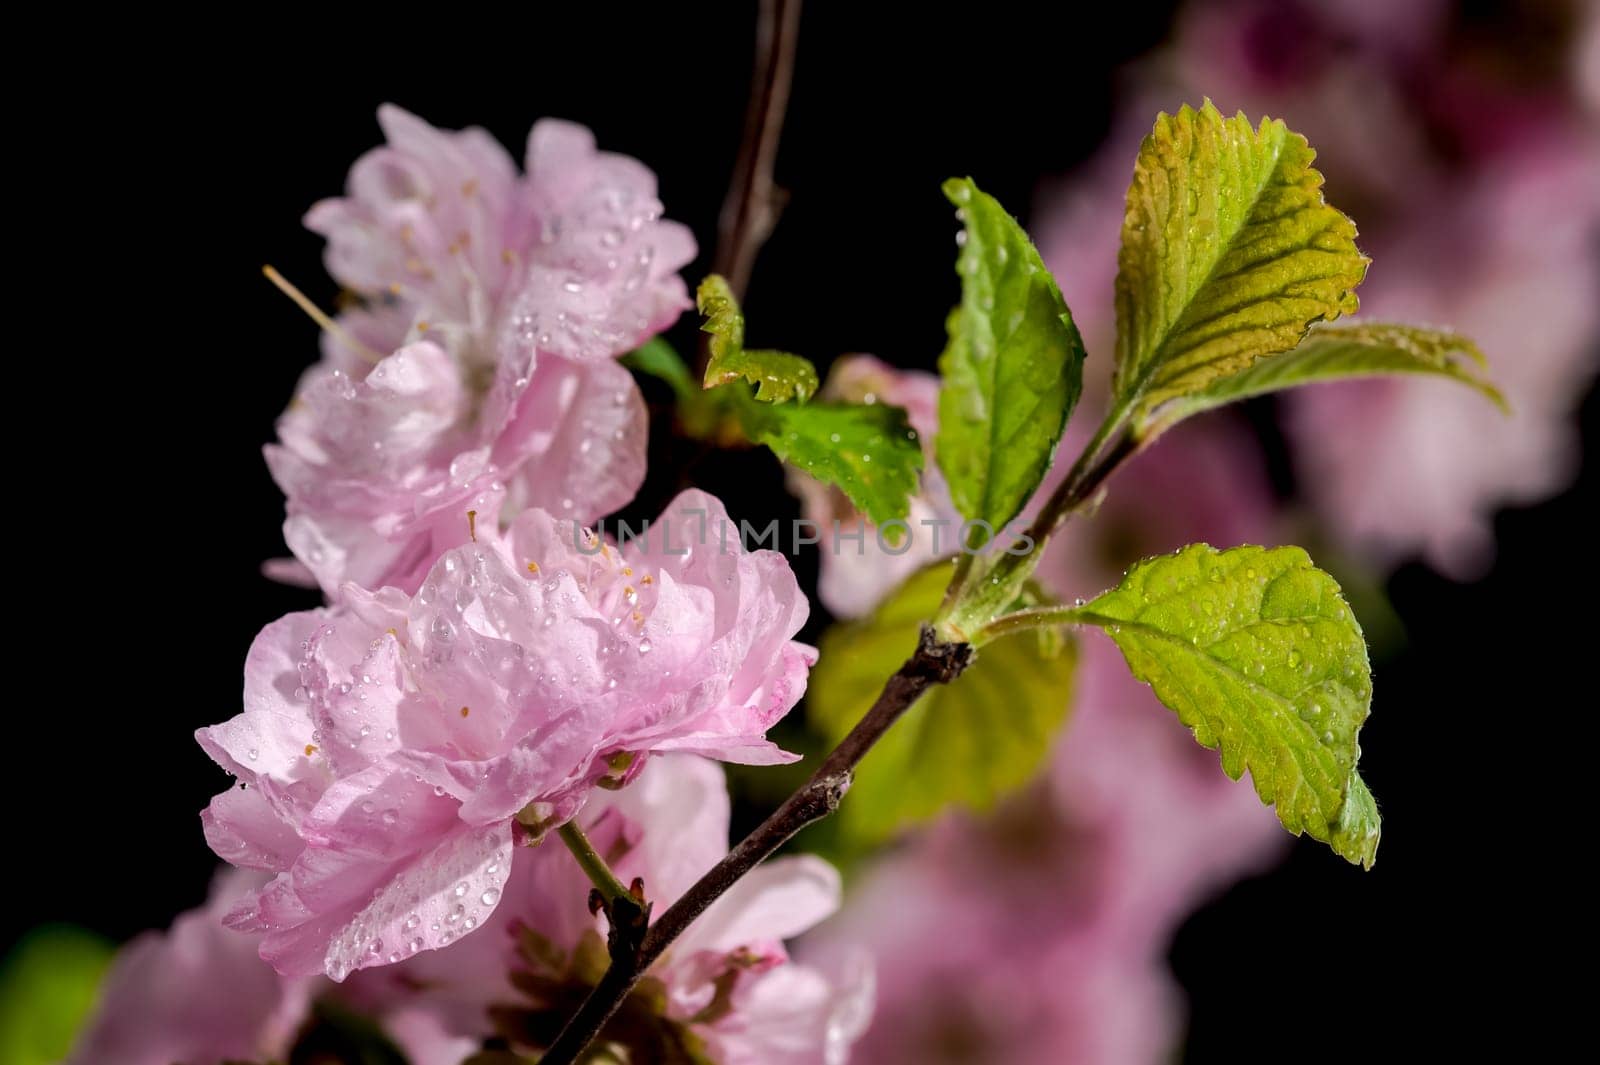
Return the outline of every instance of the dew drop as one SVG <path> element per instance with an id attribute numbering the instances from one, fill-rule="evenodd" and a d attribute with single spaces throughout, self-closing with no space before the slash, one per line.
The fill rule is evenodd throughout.
<path id="1" fill-rule="evenodd" d="M 496 904 L 499 898 L 500 892 L 496 889 L 491 888 L 483 892 L 479 899 L 484 906 L 492 906 Z"/>
<path id="2" fill-rule="evenodd" d="M 654 646 L 648 637 L 641 639 L 637 645 L 638 653 L 642 655 L 650 653 Z"/>

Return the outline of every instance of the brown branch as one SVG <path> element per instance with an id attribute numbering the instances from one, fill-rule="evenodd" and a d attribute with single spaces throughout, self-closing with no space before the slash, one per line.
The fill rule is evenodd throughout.
<path id="1" fill-rule="evenodd" d="M 784 199 L 773 183 L 773 169 L 790 93 L 801 9 L 801 0 L 762 0 L 757 29 L 756 56 L 744 131 L 733 177 L 719 217 L 718 244 L 712 272 L 725 276 L 736 299 L 744 296 L 757 254 L 774 227 Z"/>
<path id="2" fill-rule="evenodd" d="M 572 1065 L 595 1038 L 643 974 L 683 931 L 728 889 L 799 830 L 833 813 L 850 785 L 854 769 L 870 749 L 928 688 L 955 680 L 971 663 L 975 654 L 969 644 L 939 642 L 931 627 L 923 626 L 916 651 L 887 681 L 880 695 L 860 721 L 819 766 L 810 779 L 698 881 L 648 928 L 636 952 L 614 939 L 611 966 L 541 1060 L 541 1065 Z"/>

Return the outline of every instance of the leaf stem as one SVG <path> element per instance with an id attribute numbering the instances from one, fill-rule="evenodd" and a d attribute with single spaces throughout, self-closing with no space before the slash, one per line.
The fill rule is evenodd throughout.
<path id="1" fill-rule="evenodd" d="M 575 821 L 568 821 L 558 829 L 559 835 L 608 907 L 624 896 L 632 897 L 627 886 L 616 877 L 605 860 L 595 849 L 585 834 Z"/>
<path id="2" fill-rule="evenodd" d="M 699 880 L 650 927 L 635 950 L 613 937 L 610 968 L 540 1061 L 542 1065 L 573 1065 L 647 969 L 688 926 L 740 879 L 800 829 L 833 813 L 850 785 L 854 769 L 871 748 L 928 688 L 955 680 L 971 663 L 975 654 L 970 644 L 942 642 L 929 625 L 923 627 L 916 651 L 888 680 L 871 708 L 814 772 L 811 778 Z"/>
<path id="3" fill-rule="evenodd" d="M 980 648 L 997 639 L 1027 630 L 1068 625 L 1080 619 L 1077 608 L 1055 605 L 1027 609 L 1004 615 L 987 623 L 973 635 L 972 644 Z"/>

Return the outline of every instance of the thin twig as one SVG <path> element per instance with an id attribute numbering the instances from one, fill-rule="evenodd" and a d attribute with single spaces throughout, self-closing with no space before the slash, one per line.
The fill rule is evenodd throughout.
<path id="1" fill-rule="evenodd" d="M 801 0 L 762 0 L 758 21 L 756 55 L 743 137 L 733 177 L 719 217 L 719 241 L 712 271 L 725 276 L 736 298 L 743 299 L 757 254 L 774 227 L 782 205 L 782 195 L 773 183 L 773 169 L 790 93 L 801 9 Z"/>
<path id="2" fill-rule="evenodd" d="M 542 1065 L 573 1065 L 646 970 L 697 917 L 739 880 L 799 830 L 833 813 L 850 785 L 854 769 L 869 750 L 928 688 L 955 680 L 971 663 L 975 654 L 969 644 L 939 642 L 930 626 L 923 627 L 916 651 L 888 680 L 870 710 L 822 763 L 807 782 L 700 879 L 648 929 L 637 952 L 613 954 L 609 970 L 540 1061 Z"/>

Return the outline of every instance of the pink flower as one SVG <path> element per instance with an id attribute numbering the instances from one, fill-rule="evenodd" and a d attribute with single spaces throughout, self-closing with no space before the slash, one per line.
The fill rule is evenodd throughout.
<path id="1" fill-rule="evenodd" d="M 226 930 L 221 919 L 231 904 L 263 882 L 259 875 L 231 870 L 217 879 L 206 907 L 180 915 L 168 932 L 143 934 L 122 950 L 105 980 L 95 1012 L 65 1065 L 172 1065 L 211 1065 L 224 1060 L 281 1059 L 303 1018 L 318 981 L 281 978 L 257 957 L 258 938 Z"/>
<path id="2" fill-rule="evenodd" d="M 907 539 L 885 551 L 877 530 L 841 492 L 792 467 L 787 472 L 788 487 L 799 497 L 805 518 L 817 524 L 821 565 L 818 594 L 824 605 L 838 618 L 864 615 L 887 593 L 913 572 L 934 559 L 954 554 L 961 522 L 934 459 L 939 379 L 930 373 L 900 370 L 868 355 L 852 355 L 834 362 L 822 391 L 822 398 L 852 402 L 881 402 L 903 407 L 922 441 L 925 461 L 920 492 L 911 499 L 906 521 L 909 531 Z"/>
<path id="3" fill-rule="evenodd" d="M 653 174 L 634 159 L 596 151 L 589 131 L 564 122 L 540 121 L 530 135 L 526 175 L 518 175 L 510 158 L 484 131 L 440 132 L 398 108 L 385 106 L 378 115 L 389 142 L 356 161 L 345 198 L 322 201 L 307 214 L 307 226 L 328 237 L 327 266 L 336 279 L 368 300 L 367 308 L 342 315 L 343 334 L 325 337 L 323 361 L 308 372 L 266 458 L 288 501 L 285 540 L 330 596 L 348 579 L 370 588 L 392 583 L 410 592 L 438 550 L 461 541 L 454 519 L 466 501 L 477 506 L 487 526 L 498 522 L 502 489 L 509 513 L 533 505 L 588 521 L 627 503 L 643 479 L 646 422 L 643 403 L 631 376 L 612 360 L 669 325 L 690 302 L 677 270 L 692 258 L 695 244 L 684 227 L 661 220 Z"/>
<path id="4" fill-rule="evenodd" d="M 783 942 L 811 927 L 838 908 L 839 875 L 819 858 L 799 856 L 770 861 L 742 880 L 702 916 L 650 971 L 664 991 L 664 1021 L 690 1029 L 726 1065 L 842 1062 L 871 1010 L 872 974 L 857 960 L 843 968 L 841 979 L 791 962 Z M 535 964 L 518 948 L 529 929 L 563 956 L 598 949 L 606 920 L 588 911 L 589 883 L 562 844 L 549 839 L 537 847 L 516 850 L 503 904 L 482 933 L 444 952 L 420 955 L 396 967 L 364 974 L 345 986 L 353 1001 L 380 1010 L 395 1008 L 439 1019 L 443 1031 L 480 1040 L 495 1033 L 487 1008 L 535 1010 L 508 981 L 509 972 Z M 720 768 L 698 757 L 678 755 L 658 758 L 625 789 L 596 797 L 580 815 L 589 838 L 623 880 L 641 877 L 658 914 L 726 853 L 730 807 Z M 560 981 L 566 970 L 554 963 L 540 976 Z"/>
<path id="5" fill-rule="evenodd" d="M 209 843 L 226 861 L 279 875 L 229 914 L 231 926 L 262 934 L 261 955 L 286 975 L 325 971 L 334 978 L 445 945 L 494 913 L 510 869 L 514 818 L 535 835 L 573 816 L 597 782 L 625 784 L 655 752 L 683 751 L 754 764 L 793 760 L 763 736 L 800 698 L 816 651 L 793 641 L 809 610 L 782 555 L 743 551 L 719 501 L 694 490 L 678 496 L 646 538 L 615 549 L 573 523 L 536 510 L 519 515 L 505 535 L 482 529 L 476 541 L 443 553 L 415 594 L 345 585 L 339 607 L 287 616 L 263 630 L 246 660 L 245 713 L 196 734 L 203 748 L 241 783 L 216 797 L 203 817 Z"/>

